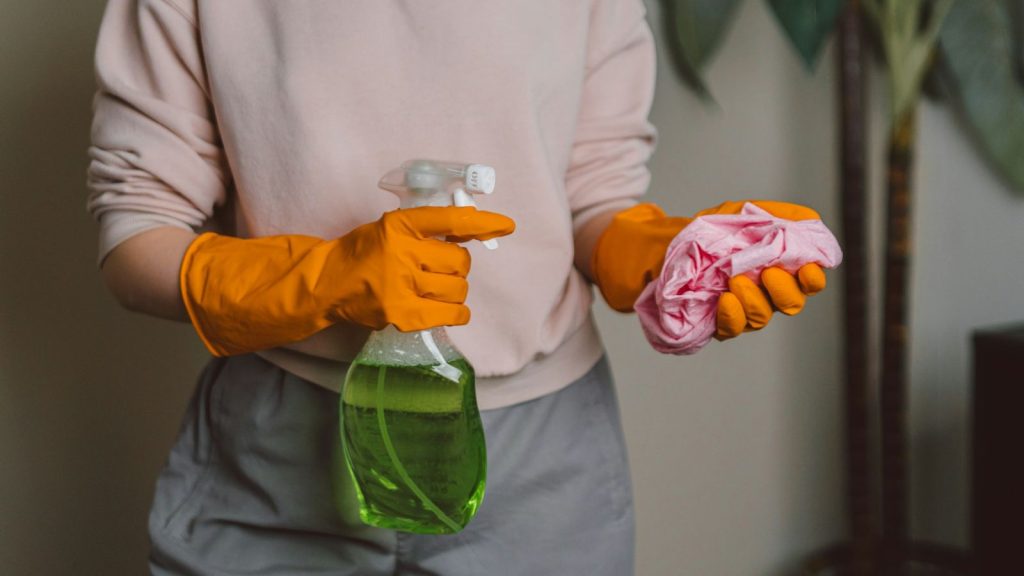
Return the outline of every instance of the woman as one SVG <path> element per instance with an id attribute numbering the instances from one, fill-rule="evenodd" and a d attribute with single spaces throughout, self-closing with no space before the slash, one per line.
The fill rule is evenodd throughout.
<path id="1" fill-rule="evenodd" d="M 214 357 L 201 376 L 178 440 L 157 483 L 150 521 L 152 574 L 631 574 L 633 569 L 633 509 L 624 444 L 611 377 L 590 314 L 593 282 L 613 307 L 628 311 L 647 281 L 659 272 L 669 240 L 688 223 L 635 200 L 645 192 L 655 131 L 648 122 L 656 60 L 641 0 L 353 1 L 110 0 L 99 36 L 89 207 L 101 224 L 99 263 L 112 292 L 128 309 L 192 324 Z M 489 454 L 488 493 L 474 522 L 456 536 L 417 536 L 360 525 L 337 456 L 337 392 L 342 374 L 369 331 L 391 323 L 405 331 L 443 325 L 476 368 Z M 484 208 L 417 209 L 387 214 L 396 201 L 375 187 L 378 176 L 406 159 L 426 156 L 489 164 L 497 169 L 499 187 Z M 774 308 L 795 314 L 825 280 L 813 265 L 797 275 L 765 276 L 767 294 L 746 278 L 736 278 L 718 310 L 720 338 L 763 327 Z M 495 252 L 438 243 L 436 235 L 462 241 L 506 235 L 516 233 Z M 814 212 L 789 205 L 774 205 L 779 216 L 803 217 Z"/>

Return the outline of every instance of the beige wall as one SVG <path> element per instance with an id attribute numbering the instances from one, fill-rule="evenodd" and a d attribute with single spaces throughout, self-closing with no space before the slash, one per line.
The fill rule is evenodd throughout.
<path id="1" fill-rule="evenodd" d="M 146 517 L 153 484 L 169 448 L 203 356 L 188 327 L 133 315 L 117 308 L 103 286 L 95 268 L 96 228 L 84 211 L 84 186 L 93 82 L 91 52 L 104 2 L 100 0 L 0 0 L 0 290 L 0 574 L 15 576 L 123 575 L 144 573 L 147 548 Z"/>
<path id="2" fill-rule="evenodd" d="M 94 270 L 95 228 L 83 211 L 85 158 L 92 87 L 91 52 L 103 0 L 0 0 L 0 175 L 0 484 L 0 574 L 134 574 L 143 572 L 146 550 L 145 520 L 153 483 L 171 442 L 204 354 L 188 327 L 130 315 L 111 302 Z M 637 491 L 640 575 L 780 575 L 806 552 L 843 534 L 839 412 L 838 283 L 797 319 L 778 319 L 763 333 L 710 347 L 694 358 L 668 358 L 651 353 L 632 318 L 598 310 L 618 379 Z M 956 542 L 966 538 L 965 413 L 969 364 L 966 335 L 971 326 L 1024 318 L 1023 202 L 1010 196 L 980 162 L 945 109 L 928 107 L 923 111 L 913 312 L 915 483 L 915 530 L 921 535 Z M 661 147 L 654 161 L 653 197 L 675 213 L 687 214 L 725 198 L 764 196 L 809 203 L 836 225 L 834 115 L 831 52 L 814 78 L 804 75 L 761 2 L 747 2 L 708 78 L 720 105 L 709 108 L 680 87 L 664 59 L 653 117 L 661 132 Z M 882 142 L 883 116 L 873 116 L 875 150 Z M 876 78 L 875 105 L 883 97 Z"/>

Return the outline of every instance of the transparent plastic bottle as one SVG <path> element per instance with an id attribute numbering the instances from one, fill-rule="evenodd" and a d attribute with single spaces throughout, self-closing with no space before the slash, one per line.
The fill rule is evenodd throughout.
<path id="1" fill-rule="evenodd" d="M 464 528 L 474 516 L 484 496 L 486 480 L 486 450 L 483 428 L 476 401 L 474 369 L 450 341 L 443 327 L 405 334 L 391 326 L 372 334 L 349 368 L 341 397 L 341 431 L 344 456 L 356 488 L 362 521 L 372 526 L 424 534 L 456 533 Z M 403 208 L 419 206 L 474 205 L 471 194 L 492 192 L 495 175 L 490 167 L 424 160 L 409 161 L 383 177 L 379 186 L 400 196 Z"/>

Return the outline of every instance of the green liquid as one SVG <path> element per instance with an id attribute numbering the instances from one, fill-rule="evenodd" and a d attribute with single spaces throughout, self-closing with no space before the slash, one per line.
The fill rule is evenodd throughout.
<path id="1" fill-rule="evenodd" d="M 342 435 L 345 459 L 354 478 L 362 522 L 378 527 L 427 534 L 455 533 L 465 527 L 475 514 L 483 498 L 486 473 L 486 451 L 483 430 L 475 398 L 473 369 L 464 359 L 450 362 L 463 373 L 456 383 L 436 373 L 431 366 L 380 366 L 356 362 L 349 371 L 341 399 Z"/>

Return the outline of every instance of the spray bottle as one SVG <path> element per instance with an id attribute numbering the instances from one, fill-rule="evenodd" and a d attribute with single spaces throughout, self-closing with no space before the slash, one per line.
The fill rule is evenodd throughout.
<path id="1" fill-rule="evenodd" d="M 483 429 L 476 401 L 474 369 L 450 341 L 443 327 L 405 334 L 391 326 L 373 333 L 348 370 L 341 398 L 341 433 L 345 459 L 356 486 L 361 521 L 372 526 L 424 534 L 458 533 L 472 518 L 483 499 L 486 474 L 486 452 Z M 472 195 L 493 193 L 496 172 L 488 166 L 413 159 L 384 175 L 378 186 L 399 196 L 402 209 L 421 206 L 476 206 Z M 498 247 L 494 239 L 483 243 L 490 249 Z"/>

